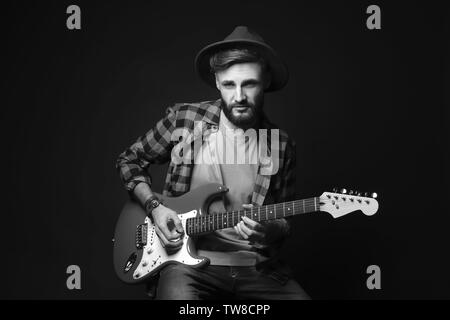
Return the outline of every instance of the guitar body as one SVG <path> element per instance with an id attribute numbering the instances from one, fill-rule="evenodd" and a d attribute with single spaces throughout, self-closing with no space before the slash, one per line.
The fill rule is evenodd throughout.
<path id="1" fill-rule="evenodd" d="M 156 232 L 155 227 L 139 203 L 130 200 L 124 206 L 117 222 L 114 236 L 113 257 L 115 272 L 122 281 L 129 284 L 138 284 L 147 281 L 154 276 L 165 266 L 170 263 L 181 263 L 195 267 L 200 267 L 210 263 L 207 258 L 197 256 L 193 241 L 185 232 L 181 249 L 172 254 L 168 254 L 161 244 Z M 186 219 L 195 217 L 198 215 L 207 214 L 208 207 L 212 200 L 222 195 L 229 190 L 224 185 L 212 183 L 196 189 L 179 197 L 166 197 L 158 195 L 164 206 L 170 208 L 178 213 L 184 229 L 186 232 Z"/>

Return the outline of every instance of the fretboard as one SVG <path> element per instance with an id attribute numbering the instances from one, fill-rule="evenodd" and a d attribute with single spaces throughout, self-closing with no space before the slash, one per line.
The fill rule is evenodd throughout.
<path id="1" fill-rule="evenodd" d="M 209 214 L 187 219 L 186 224 L 186 231 L 188 235 L 197 235 L 205 233 L 209 233 L 218 230 L 233 227 L 240 222 L 243 216 L 245 216 L 257 222 L 283 218 L 295 215 L 319 211 L 319 197 L 315 197 L 302 200 L 298 200 L 275 204 L 228 212 Z"/>

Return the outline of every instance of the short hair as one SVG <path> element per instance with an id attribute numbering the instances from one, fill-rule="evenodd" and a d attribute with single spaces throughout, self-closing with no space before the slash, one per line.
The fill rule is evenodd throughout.
<path id="1" fill-rule="evenodd" d="M 210 57 L 210 68 L 211 73 L 214 73 L 225 70 L 235 64 L 242 63 L 259 63 L 261 66 L 264 75 L 268 70 L 268 66 L 266 61 L 260 54 L 255 51 L 245 48 L 233 48 L 231 49 L 224 50 L 216 53 Z"/>

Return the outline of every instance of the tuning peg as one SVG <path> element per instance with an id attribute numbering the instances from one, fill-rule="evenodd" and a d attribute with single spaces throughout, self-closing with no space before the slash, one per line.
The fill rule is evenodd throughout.
<path id="1" fill-rule="evenodd" d="M 338 188 L 336 187 L 335 187 L 331 190 L 335 193 L 339 192 L 338 191 Z"/>
<path id="2" fill-rule="evenodd" d="M 378 196 L 379 195 L 375 192 L 374 191 L 371 195 L 372 198 L 376 199 Z"/>
<path id="3" fill-rule="evenodd" d="M 346 194 L 347 192 L 348 191 L 344 188 L 343 187 L 340 191 L 342 194 Z"/>
<path id="4" fill-rule="evenodd" d="M 366 192 L 362 195 L 365 197 L 370 197 L 370 193 L 368 192 Z"/>
<path id="5" fill-rule="evenodd" d="M 353 195 L 354 193 L 354 191 L 353 190 L 349 190 L 348 195 Z"/>
<path id="6" fill-rule="evenodd" d="M 358 191 L 356 193 L 357 196 L 362 196 L 362 193 Z"/>

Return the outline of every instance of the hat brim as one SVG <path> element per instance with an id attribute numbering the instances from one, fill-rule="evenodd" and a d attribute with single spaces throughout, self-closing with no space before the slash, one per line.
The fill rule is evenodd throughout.
<path id="1" fill-rule="evenodd" d="M 255 50 L 257 52 L 266 60 L 271 72 L 271 82 L 265 91 L 267 92 L 279 90 L 287 84 L 289 76 L 287 67 L 272 48 L 264 43 L 245 39 L 239 40 L 240 39 L 234 40 L 225 40 L 211 44 L 203 48 L 197 55 L 195 59 L 195 67 L 198 74 L 206 83 L 215 88 L 216 87 L 215 76 L 211 71 L 209 59 L 212 55 L 220 51 L 237 47 L 244 47 Z"/>

